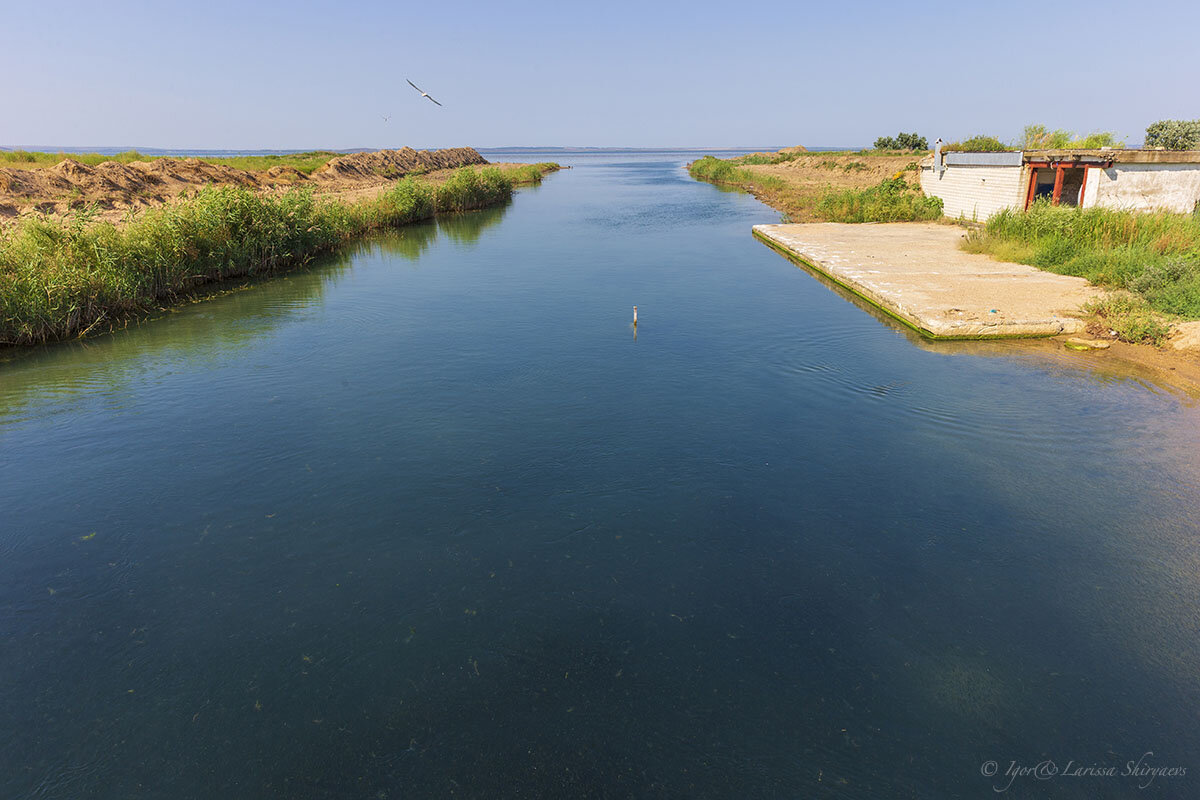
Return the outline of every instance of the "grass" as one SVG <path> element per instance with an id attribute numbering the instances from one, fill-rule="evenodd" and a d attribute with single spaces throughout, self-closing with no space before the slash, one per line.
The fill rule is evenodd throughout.
<path id="1" fill-rule="evenodd" d="M 765 164 L 782 162 L 756 157 L 743 157 L 739 159 L 727 160 L 719 159 L 712 156 L 706 156 L 689 165 L 689 172 L 693 177 L 703 180 L 743 188 L 758 186 L 768 189 L 786 188 L 786 183 L 778 177 L 756 173 L 741 167 L 742 164 Z"/>
<path id="2" fill-rule="evenodd" d="M 814 158 L 822 158 L 820 166 L 830 168 L 842 168 L 848 171 L 856 169 L 866 169 L 865 164 L 861 167 L 847 167 L 838 164 L 830 157 L 863 156 L 875 156 L 912 155 L 914 151 L 910 150 L 893 150 L 865 149 L 863 150 L 831 151 L 802 151 L 787 153 L 777 153 L 769 154 L 757 153 L 728 159 L 729 163 L 742 166 L 757 165 L 773 165 Z M 850 162 L 860 164 L 863 162 Z"/>
<path id="3" fill-rule="evenodd" d="M 1138 334 L 1143 324 L 1138 310 L 1200 320 L 1200 213 L 1138 212 L 1099 208 L 1079 209 L 1039 201 L 1027 212 L 1008 210 L 993 215 L 982 229 L 970 232 L 963 247 L 970 251 L 990 254 L 997 259 L 1032 265 L 1056 273 L 1083 277 L 1095 284 L 1131 292 L 1130 302 L 1096 310 L 1102 317 L 1130 317 L 1130 333 L 1121 337 L 1131 341 L 1161 340 L 1160 334 Z"/>
<path id="4" fill-rule="evenodd" d="M 1144 301 L 1132 295 L 1113 295 L 1113 296 L 1086 304 L 1083 309 L 1087 313 L 1095 315 L 1122 341 L 1159 346 L 1164 344 L 1170 331 L 1170 325 L 1158 314 L 1152 311 Z"/>
<path id="5" fill-rule="evenodd" d="M 1063 129 L 1049 130 L 1043 125 L 1033 124 L 1025 126 L 1023 134 L 1022 149 L 1027 150 L 1060 149 L 1098 149 L 1106 147 L 1119 148 L 1125 145 L 1114 132 L 1095 132 L 1078 137 L 1074 132 Z"/>
<path id="6" fill-rule="evenodd" d="M 204 284 L 238 277 L 260 275 L 300 264 L 363 233 L 429 219 L 438 213 L 463 211 L 500 204 L 510 199 L 514 183 L 536 183 L 552 165 L 531 165 L 515 170 L 461 168 L 441 183 L 407 177 L 373 198 L 351 203 L 317 195 L 308 187 L 261 195 L 240 187 L 206 187 L 189 199 L 141 212 L 120 226 L 93 220 L 94 210 L 85 210 L 66 220 L 34 216 L 0 228 L 0 344 L 32 344 L 107 329 L 124 319 L 184 297 Z"/>
<path id="7" fill-rule="evenodd" d="M 16 150 L 12 151 L 0 151 L 0 167 L 23 169 L 54 166 L 65 159 L 71 159 L 91 167 L 104 162 L 129 163 L 135 161 L 151 161 L 172 156 L 150 156 L 132 150 L 113 155 L 106 155 L 95 153 L 53 153 Z M 206 156 L 198 159 L 213 164 L 224 165 L 246 170 L 266 170 L 276 166 L 290 166 L 305 174 L 310 174 L 333 158 L 344 154 L 330 151 L 309 151 L 301 153 L 257 156 Z"/>
<path id="8" fill-rule="evenodd" d="M 794 160 L 799 154 L 752 154 L 739 157 L 729 160 L 733 163 L 741 165 L 769 165 L 783 163 Z"/>
<path id="9" fill-rule="evenodd" d="M 1018 149 L 1005 144 L 996 137 L 981 134 L 962 140 L 944 145 L 943 151 L 948 152 L 954 151 L 977 152 L 1004 152 Z"/>
<path id="10" fill-rule="evenodd" d="M 933 220 L 942 218 L 942 200 L 924 196 L 919 189 L 900 178 L 891 178 L 868 188 L 839 190 L 830 188 L 814 191 L 795 187 L 782 178 L 745 169 L 741 164 L 762 162 L 741 159 L 723 160 L 707 156 L 692 163 L 688 170 L 694 178 L 751 192 L 768 204 L 781 209 L 792 218 L 809 217 L 835 222 L 881 222 Z M 860 161 L 838 166 L 834 161 L 822 161 L 819 166 L 851 172 L 868 168 Z M 816 155 L 803 153 L 788 156 Z"/>
<path id="11" fill-rule="evenodd" d="M 875 186 L 863 189 L 827 190 L 819 197 L 816 208 L 816 214 L 827 221 L 852 223 L 875 222 L 926 221 L 939 220 L 943 215 L 943 202 L 941 198 L 927 197 L 917 188 L 899 178 L 885 179 Z"/>

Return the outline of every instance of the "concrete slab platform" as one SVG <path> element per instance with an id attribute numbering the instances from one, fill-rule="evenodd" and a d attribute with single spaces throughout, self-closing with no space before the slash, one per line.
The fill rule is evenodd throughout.
<path id="1" fill-rule="evenodd" d="M 929 223 L 849 224 L 836 223 L 757 225 L 753 230 L 758 238 L 792 259 L 820 273 L 930 337 L 942 339 L 1041 337 L 1081 332 L 1085 325 L 1077 316 L 1085 303 L 1105 293 L 1082 278 L 1051 274 L 1029 266 L 997 261 L 985 255 L 965 253 L 958 246 L 965 233 L 960 227 Z"/>

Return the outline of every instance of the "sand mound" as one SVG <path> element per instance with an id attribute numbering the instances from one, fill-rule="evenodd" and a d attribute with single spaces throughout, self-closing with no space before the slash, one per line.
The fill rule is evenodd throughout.
<path id="1" fill-rule="evenodd" d="M 309 177 L 292 166 L 276 166 L 264 171 L 250 171 L 193 158 L 165 158 L 127 163 L 104 162 L 93 167 L 68 158 L 50 168 L 22 169 L 0 168 L 0 216 L 11 217 L 25 210 L 59 214 L 90 203 L 106 209 L 134 208 L 160 204 L 206 185 L 238 186 L 256 190 L 310 184 L 322 191 L 340 191 L 381 185 L 405 175 L 489 163 L 472 148 L 417 151 L 409 148 L 336 156 Z"/>
<path id="2" fill-rule="evenodd" d="M 313 173 L 312 179 L 319 182 L 340 181 L 360 181 L 364 182 L 396 179 L 413 172 L 423 172 L 463 166 L 489 163 L 472 148 L 456 148 L 433 151 L 426 150 L 418 151 L 406 147 L 399 150 L 386 150 L 335 157 Z"/>
<path id="3" fill-rule="evenodd" d="M 266 170 L 266 176 L 273 181 L 278 181 L 295 182 L 308 180 L 308 176 L 294 167 L 288 166 L 276 166 Z"/>

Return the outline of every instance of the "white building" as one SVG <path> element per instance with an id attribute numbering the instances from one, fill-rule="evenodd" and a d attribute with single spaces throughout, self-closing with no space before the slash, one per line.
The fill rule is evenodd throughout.
<path id="1" fill-rule="evenodd" d="M 1075 206 L 1143 210 L 1165 210 L 1188 214 L 1200 207 L 1200 151 L 1130 150 L 1049 150 L 1014 152 L 943 152 L 939 149 L 921 162 L 921 187 L 927 196 L 942 197 L 946 216 L 982 220 L 1004 208 L 1026 209 L 1036 198 L 1047 197 L 1054 203 Z"/>

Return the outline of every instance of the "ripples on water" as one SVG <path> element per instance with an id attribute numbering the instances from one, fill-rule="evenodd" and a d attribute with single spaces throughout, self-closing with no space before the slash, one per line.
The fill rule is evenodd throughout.
<path id="1" fill-rule="evenodd" d="M 27 352 L 0 367 L 0 726 L 10 744 L 0 755 L 2 797 L 801 797 L 983 796 L 993 788 L 979 773 L 985 759 L 1123 764 L 1151 749 L 1159 766 L 1186 765 L 1198 750 L 1197 430 L 1193 408 L 1091 360 L 1012 343 L 932 345 L 857 306 L 752 239 L 749 225 L 776 217 L 750 198 L 689 181 L 679 159 L 586 158 L 501 210 L 446 219 L 366 241 L 313 268 L 183 309 L 116 335 Z M 1129 796 L 1128 782 L 1052 784 L 1055 797 Z M 1191 797 L 1194 783 L 1159 781 L 1155 797 Z M 1031 796 L 1047 786 L 1018 783 L 1013 796 Z M 636 340 L 629 324 L 632 304 L 642 311 Z"/>

